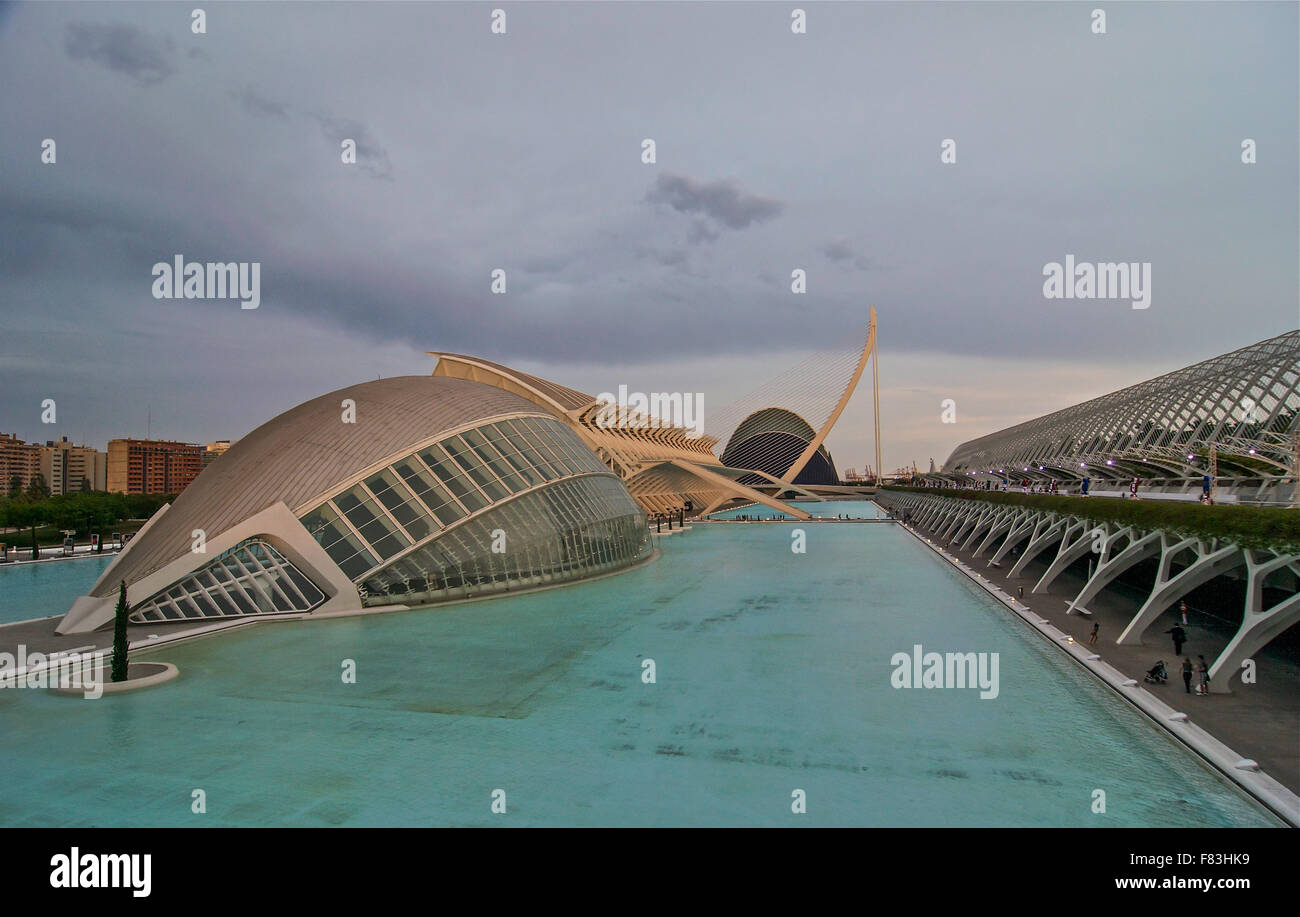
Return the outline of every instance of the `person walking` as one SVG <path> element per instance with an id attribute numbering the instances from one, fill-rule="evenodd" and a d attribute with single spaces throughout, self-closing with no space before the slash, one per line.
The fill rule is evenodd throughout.
<path id="1" fill-rule="evenodd" d="M 1099 631 L 1099 623 L 1094 623 L 1093 629 L 1092 629 L 1088 643 L 1090 646 L 1095 645 L 1098 639 Z"/>
<path id="2" fill-rule="evenodd" d="M 1180 602 L 1181 627 L 1188 627 L 1187 613 L 1188 609 L 1185 600 Z"/>
<path id="3" fill-rule="evenodd" d="M 1182 645 L 1186 642 L 1186 633 L 1180 625 L 1176 623 L 1173 627 L 1165 632 L 1171 635 L 1174 644 L 1175 656 L 1181 656 Z"/>
<path id="4" fill-rule="evenodd" d="M 1191 684 L 1193 673 L 1193 665 L 1189 657 L 1184 657 L 1182 668 L 1182 675 L 1185 686 L 1185 693 L 1191 693 Z"/>
<path id="5" fill-rule="evenodd" d="M 1209 682 L 1208 665 L 1203 655 L 1198 656 L 1197 672 L 1199 677 L 1198 682 L 1197 694 L 1202 695 L 1207 695 Z"/>

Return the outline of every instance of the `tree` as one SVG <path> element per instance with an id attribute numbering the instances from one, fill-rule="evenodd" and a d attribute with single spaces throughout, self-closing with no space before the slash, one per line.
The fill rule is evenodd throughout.
<path id="1" fill-rule="evenodd" d="M 111 682 L 127 681 L 128 659 L 127 627 L 129 608 L 127 602 L 126 585 L 124 579 L 120 584 L 118 600 L 115 613 L 114 633 L 111 666 Z"/>
<path id="2" fill-rule="evenodd" d="M 8 497 L 13 498 L 20 497 L 23 491 L 22 476 L 16 473 L 10 475 L 8 490 Z"/>
<path id="3" fill-rule="evenodd" d="M 24 501 L 11 503 L 6 512 L 8 522 L 18 528 L 30 528 L 31 540 L 32 559 L 39 559 L 39 553 L 36 532 L 37 526 L 43 521 L 41 517 L 41 507 Z"/>
<path id="4" fill-rule="evenodd" d="M 83 476 L 80 486 L 80 493 L 90 493 L 92 489 L 89 480 Z"/>
<path id="5" fill-rule="evenodd" d="M 50 497 L 50 489 L 42 473 L 38 473 L 33 475 L 29 483 L 26 493 L 28 497 L 34 500 L 41 500 Z"/>

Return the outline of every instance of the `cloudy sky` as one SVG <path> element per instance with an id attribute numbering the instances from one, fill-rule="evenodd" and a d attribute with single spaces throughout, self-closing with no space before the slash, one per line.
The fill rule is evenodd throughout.
<path id="1" fill-rule="evenodd" d="M 1298 327 L 1297 12 L 1296 4 L 1107 3 L 1106 35 L 1092 34 L 1091 3 L 807 3 L 807 34 L 792 34 L 789 3 L 506 3 L 506 35 L 490 32 L 492 4 L 399 3 L 206 3 L 207 34 L 191 32 L 191 3 L 25 3 L 0 6 L 0 430 L 38 441 L 64 435 L 102 447 L 111 436 L 146 434 L 201 442 L 237 437 L 303 399 L 368 378 L 432 371 L 426 349 L 477 353 L 583 389 L 703 392 L 707 416 L 815 351 L 861 340 L 869 304 L 878 309 L 885 468 L 944 459 L 960 441 Z M 260 261 L 262 306 L 244 311 L 232 300 L 153 299 L 151 267 L 178 254 L 195 261 Z M 1070 254 L 1080 261 L 1151 262 L 1152 304 L 1044 299 L 1042 266 Z M 828 443 L 841 469 L 865 466 L 872 449 L 869 387 L 862 388 Z M 44 398 L 57 400 L 57 425 L 39 422 Z M 807 271 L 807 294 L 790 292 L 792 269 Z M 342 139 L 357 140 L 358 162 L 341 163 Z M 957 402 L 957 424 L 939 422 L 944 398 Z M 506 270 L 507 294 L 490 292 L 493 269 Z M 40 162 L 44 139 L 56 140 L 57 163 Z M 1257 163 L 1241 163 L 1243 139 L 1256 141 Z M 642 139 L 656 140 L 657 162 L 642 163 Z M 956 164 L 939 161 L 946 138 L 956 140 Z"/>

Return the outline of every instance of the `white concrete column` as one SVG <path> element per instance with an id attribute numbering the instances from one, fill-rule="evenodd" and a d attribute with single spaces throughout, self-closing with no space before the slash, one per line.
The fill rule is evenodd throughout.
<path id="1" fill-rule="evenodd" d="M 1266 610 L 1262 607 L 1265 581 L 1268 575 L 1284 567 L 1290 566 L 1292 571 L 1300 575 L 1300 554 L 1271 554 L 1266 558 L 1257 558 L 1254 550 L 1244 550 L 1244 555 L 1247 567 L 1247 589 L 1242 623 L 1237 632 L 1210 668 L 1210 689 L 1212 693 L 1231 693 L 1231 685 L 1241 675 L 1243 663 L 1274 638 L 1300 619 L 1300 593 L 1295 594 Z"/>
<path id="2" fill-rule="evenodd" d="M 1166 535 L 1162 533 L 1162 557 L 1152 592 L 1116 642 L 1122 645 L 1142 645 L 1144 632 L 1170 606 L 1198 586 L 1245 562 L 1242 550 L 1234 544 L 1219 548 L 1199 539 L 1182 539 L 1171 545 Z M 1175 576 L 1170 576 L 1173 558 L 1190 547 L 1196 551 L 1196 561 Z"/>

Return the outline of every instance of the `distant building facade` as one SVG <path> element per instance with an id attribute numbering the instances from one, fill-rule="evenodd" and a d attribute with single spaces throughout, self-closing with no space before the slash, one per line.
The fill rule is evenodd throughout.
<path id="1" fill-rule="evenodd" d="M 0 494 L 9 495 L 14 484 L 21 490 L 25 490 L 36 476 L 41 473 L 41 449 L 38 445 L 26 443 L 14 434 L 0 434 Z"/>
<path id="2" fill-rule="evenodd" d="M 217 441 L 206 444 L 202 455 L 202 467 L 205 468 L 221 455 L 230 449 L 231 445 L 231 441 Z"/>
<path id="3" fill-rule="evenodd" d="M 202 472 L 204 447 L 191 443 L 130 439 L 109 440 L 107 458 L 107 488 L 110 492 L 138 494 L 179 494 Z"/>
<path id="4" fill-rule="evenodd" d="M 72 444 L 65 435 L 57 441 L 49 441 L 40 448 L 40 471 L 52 495 L 80 492 L 84 490 L 103 491 L 107 489 L 107 453 L 88 446 Z"/>

